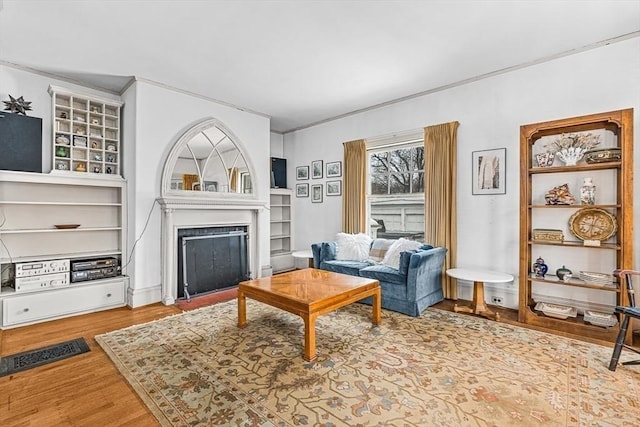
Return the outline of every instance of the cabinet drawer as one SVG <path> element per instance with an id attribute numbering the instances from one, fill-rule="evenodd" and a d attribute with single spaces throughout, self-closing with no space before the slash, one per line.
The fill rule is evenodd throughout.
<path id="1" fill-rule="evenodd" d="M 125 282 L 122 278 L 108 283 L 96 284 L 87 284 L 70 288 L 44 291 L 39 293 L 4 298 L 2 302 L 2 318 L 4 327 L 68 316 L 77 313 L 125 305 Z"/>

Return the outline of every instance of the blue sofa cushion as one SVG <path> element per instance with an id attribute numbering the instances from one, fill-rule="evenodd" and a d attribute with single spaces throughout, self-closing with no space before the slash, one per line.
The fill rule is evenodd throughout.
<path id="1" fill-rule="evenodd" d="M 370 262 L 360 261 L 345 261 L 332 260 L 328 261 L 322 261 L 320 268 L 329 271 L 355 276 L 359 276 L 359 271 L 364 268 L 370 266 Z"/>
<path id="2" fill-rule="evenodd" d="M 362 269 L 358 272 L 360 276 L 377 280 L 381 282 L 388 282 L 397 284 L 405 286 L 407 278 L 406 275 L 401 275 L 398 270 L 383 264 L 371 266 Z"/>

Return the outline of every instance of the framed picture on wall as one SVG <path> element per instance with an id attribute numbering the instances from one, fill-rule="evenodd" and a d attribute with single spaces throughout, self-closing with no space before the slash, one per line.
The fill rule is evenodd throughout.
<path id="1" fill-rule="evenodd" d="M 313 161 L 311 165 L 312 178 L 315 179 L 323 178 L 323 161 L 321 160 L 316 160 L 318 161 Z"/>
<path id="2" fill-rule="evenodd" d="M 341 180 L 338 180 L 334 181 L 327 181 L 326 184 L 326 195 L 329 196 L 340 196 L 341 194 Z"/>
<path id="3" fill-rule="evenodd" d="M 305 183 L 301 183 L 303 184 L 296 184 L 296 197 L 309 197 L 309 184 Z"/>
<path id="4" fill-rule="evenodd" d="M 323 199 L 323 185 L 321 184 L 316 184 L 311 186 L 311 202 L 314 203 L 322 203 Z"/>
<path id="5" fill-rule="evenodd" d="M 342 166 L 341 168 L 342 163 L 341 161 L 337 161 L 335 162 L 331 162 L 326 164 L 326 177 L 328 178 L 337 177 L 341 177 L 342 175 Z"/>
<path id="6" fill-rule="evenodd" d="M 485 150 L 472 152 L 472 195 L 479 195 L 506 194 L 506 148 L 499 148 L 497 149 Z"/>
<path id="7" fill-rule="evenodd" d="M 309 166 L 299 166 L 297 167 L 296 168 L 296 179 L 299 180 L 308 180 L 309 178 Z"/>

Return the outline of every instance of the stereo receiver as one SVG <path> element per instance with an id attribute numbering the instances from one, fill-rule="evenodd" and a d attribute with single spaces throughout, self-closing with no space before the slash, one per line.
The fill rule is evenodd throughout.
<path id="1" fill-rule="evenodd" d="M 110 267 L 118 267 L 118 258 L 102 258 L 100 259 L 91 259 L 72 261 L 71 264 L 71 271 L 78 271 L 100 269 Z"/>
<path id="2" fill-rule="evenodd" d="M 64 272 L 62 273 L 56 273 L 44 275 L 24 277 L 15 277 L 15 292 L 26 292 L 40 290 L 48 288 L 56 288 L 69 286 L 69 272 Z"/>
<path id="3" fill-rule="evenodd" d="M 84 270 L 71 272 L 71 282 L 77 282 L 100 279 L 117 276 L 120 270 L 119 267 L 113 266 L 115 267 L 110 267 Z"/>
<path id="4" fill-rule="evenodd" d="M 32 262 L 18 263 L 15 264 L 15 278 L 36 276 L 55 273 L 68 272 L 70 267 L 70 259 L 62 259 L 60 260 L 53 260 Z"/>

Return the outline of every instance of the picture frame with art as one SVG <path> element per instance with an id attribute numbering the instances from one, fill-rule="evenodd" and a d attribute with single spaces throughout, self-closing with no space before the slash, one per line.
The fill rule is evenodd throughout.
<path id="1" fill-rule="evenodd" d="M 296 197 L 309 197 L 309 184 L 307 183 L 299 183 L 301 184 L 296 184 Z"/>
<path id="2" fill-rule="evenodd" d="M 342 186 L 342 182 L 341 180 L 337 180 L 335 181 L 327 181 L 326 184 L 326 195 L 329 196 L 340 196 L 342 192 L 341 193 Z"/>
<path id="3" fill-rule="evenodd" d="M 472 151 L 472 195 L 487 195 L 506 194 L 506 148 L 497 148 L 488 150 Z"/>
<path id="4" fill-rule="evenodd" d="M 314 203 L 322 203 L 323 199 L 323 185 L 321 184 L 315 184 L 311 186 L 311 202 Z"/>
<path id="5" fill-rule="evenodd" d="M 326 165 L 326 178 L 341 177 L 342 175 L 342 162 L 340 161 L 337 161 L 333 162 L 328 162 Z"/>
<path id="6" fill-rule="evenodd" d="M 308 180 L 309 178 L 309 166 L 299 166 L 297 167 L 296 168 L 296 179 L 299 180 Z"/>
<path id="7" fill-rule="evenodd" d="M 319 179 L 323 178 L 323 161 L 321 160 L 315 160 L 317 161 L 312 161 L 311 166 L 312 179 Z"/>

